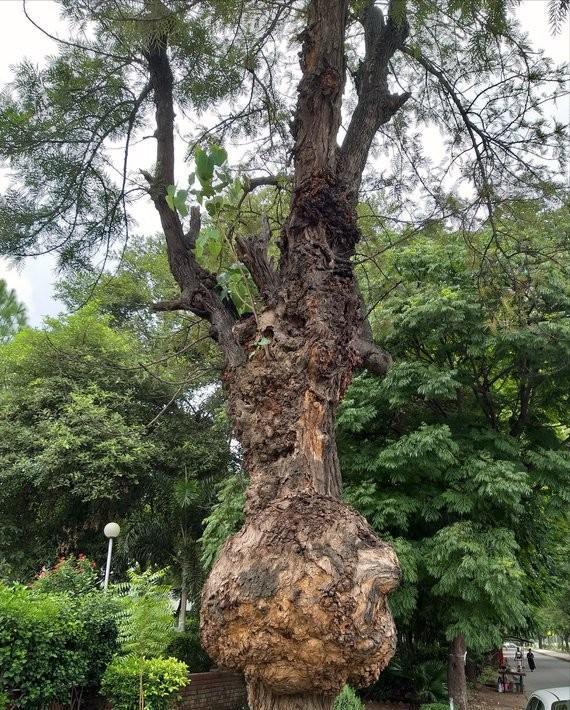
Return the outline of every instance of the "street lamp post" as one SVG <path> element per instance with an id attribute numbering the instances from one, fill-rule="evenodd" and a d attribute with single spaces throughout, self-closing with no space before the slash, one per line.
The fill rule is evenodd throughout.
<path id="1" fill-rule="evenodd" d="M 109 539 L 108 548 L 107 561 L 106 565 L 104 583 L 104 592 L 107 592 L 109 580 L 113 543 L 113 539 L 118 537 L 120 533 L 120 527 L 117 523 L 111 522 L 104 526 L 104 535 Z"/>

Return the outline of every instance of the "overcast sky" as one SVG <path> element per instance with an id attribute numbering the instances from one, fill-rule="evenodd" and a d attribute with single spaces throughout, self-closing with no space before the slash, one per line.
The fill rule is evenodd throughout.
<path id="1" fill-rule="evenodd" d="M 31 25 L 23 14 L 21 0 L 0 0 L 0 85 L 6 84 L 12 77 L 11 67 L 25 58 L 41 64 L 45 56 L 57 52 L 56 44 Z M 21 301 L 26 304 L 30 323 L 38 326 L 45 316 L 57 314 L 62 307 L 53 299 L 54 260 L 47 256 L 27 261 L 23 267 L 13 268 L 0 256 L 0 278 L 5 279 L 10 287 L 15 289 Z M 547 0 L 522 0 L 518 13 L 523 29 L 529 33 L 535 47 L 544 49 L 547 54 L 558 62 L 570 61 L 570 29 L 568 21 L 560 34 L 553 37 L 548 26 L 547 9 Z M 50 0 L 27 0 L 27 6 L 31 15 L 44 27 L 54 34 L 64 35 L 64 27 L 60 21 L 58 5 Z M 151 210 L 148 211 L 149 221 L 145 220 L 148 231 L 156 231 L 158 227 Z M 7 181 L 0 176 L 0 189 L 4 189 Z M 151 159 L 143 161 L 142 165 L 153 163 Z"/>

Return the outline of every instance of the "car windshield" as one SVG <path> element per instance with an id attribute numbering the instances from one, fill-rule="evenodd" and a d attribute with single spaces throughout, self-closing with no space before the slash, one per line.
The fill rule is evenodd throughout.
<path id="1" fill-rule="evenodd" d="M 561 701 L 558 701 L 552 704 L 552 710 L 570 710 L 570 700 L 565 700 Z"/>

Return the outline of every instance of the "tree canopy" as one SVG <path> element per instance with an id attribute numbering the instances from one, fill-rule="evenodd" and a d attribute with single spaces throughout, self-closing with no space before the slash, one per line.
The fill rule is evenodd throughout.
<path id="1" fill-rule="evenodd" d="M 555 569 L 564 574 L 559 554 L 564 543 L 570 488 L 570 457 L 568 447 L 568 396 L 570 351 L 568 271 L 569 210 L 549 212 L 524 202 L 502 216 L 500 226 L 511 238 L 480 257 L 478 247 L 490 238 L 486 230 L 473 234 L 468 244 L 462 235 L 431 228 L 384 252 L 381 275 L 369 265 L 363 287 L 386 294 L 375 310 L 374 326 L 396 361 L 383 381 L 363 374 L 356 378 L 341 408 L 338 422 L 339 446 L 348 499 L 365 514 L 379 533 L 392 539 L 402 564 L 403 583 L 391 602 L 398 622 L 403 653 L 421 655 L 423 646 L 462 635 L 470 653 L 492 649 L 509 634 L 531 636 L 539 628 L 540 607 L 556 596 Z M 394 243 L 394 235 L 375 235 L 376 248 Z"/>
<path id="2" fill-rule="evenodd" d="M 131 301 L 126 296 L 131 287 L 144 281 L 130 275 L 140 265 L 141 251 L 127 253 L 121 272 L 107 279 L 89 304 L 69 315 L 50 319 L 42 329 L 24 329 L 1 347 L 3 378 L 0 390 L 0 461 L 2 528 L 0 555 L 15 576 L 25 578 L 52 563 L 58 554 L 89 553 L 99 560 L 103 552 L 102 526 L 112 518 L 119 517 L 127 535 L 145 517 L 154 521 L 174 503 L 176 488 L 182 480 L 195 487 L 219 480 L 232 464 L 226 419 L 217 405 L 215 360 L 206 366 L 207 349 L 199 356 L 186 342 L 188 326 L 180 320 L 154 327 L 133 294 Z M 81 274 L 77 283 L 61 283 L 71 306 L 74 297 L 82 301 Z M 147 282 L 158 268 L 152 250 L 146 252 Z M 176 562 L 164 550 L 149 561 L 164 565 Z M 195 539 L 200 538 L 200 522 L 206 511 L 194 510 Z M 139 549 L 139 556 L 129 558 L 149 562 Z M 115 307 L 117 293 L 121 294 L 120 311 Z M 169 334 L 165 345 L 163 330 Z M 162 530 L 169 529 L 165 519 Z"/>

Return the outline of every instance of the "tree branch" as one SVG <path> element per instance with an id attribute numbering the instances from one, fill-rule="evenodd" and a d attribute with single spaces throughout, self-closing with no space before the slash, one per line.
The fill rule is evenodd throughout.
<path id="1" fill-rule="evenodd" d="M 262 176 L 251 178 L 245 177 L 243 181 L 243 188 L 245 195 L 249 194 L 256 189 L 263 186 L 273 186 L 278 187 L 283 180 L 287 177 L 283 175 L 269 175 L 267 176 Z"/>
<path id="2" fill-rule="evenodd" d="M 369 321 L 366 317 L 362 323 L 360 331 L 356 338 L 352 341 L 352 346 L 361 359 L 361 366 L 370 372 L 377 375 L 384 376 L 390 368 L 392 364 L 392 356 L 374 343 L 372 331 Z"/>
<path id="3" fill-rule="evenodd" d="M 200 232 L 201 226 L 201 214 L 199 206 L 192 206 L 190 212 L 190 219 L 188 231 L 184 235 L 186 245 L 189 250 L 194 250 L 197 238 Z"/>
<path id="4" fill-rule="evenodd" d="M 278 276 L 268 255 L 268 247 L 271 235 L 269 223 L 265 216 L 263 222 L 263 227 L 259 235 L 250 237 L 236 237 L 236 253 L 248 270 L 266 305 L 274 304 L 279 283 Z"/>
<path id="5" fill-rule="evenodd" d="M 375 6 L 373 0 L 369 0 L 358 17 L 365 31 L 365 56 L 355 76 L 355 82 L 358 101 L 339 152 L 338 175 L 346 187 L 351 202 L 356 203 L 362 175 L 373 139 L 380 127 L 389 121 L 410 97 L 411 93 L 391 94 L 388 88 L 388 74 L 390 62 L 396 51 L 402 49 L 409 30 L 408 22 L 404 18 L 396 20 L 390 10 L 386 22 L 381 9 Z"/>
<path id="6" fill-rule="evenodd" d="M 170 208 L 165 200 L 167 187 L 174 184 L 174 119 L 173 76 L 167 52 L 167 37 L 153 39 L 152 45 L 144 52 L 148 65 L 156 110 L 156 123 L 157 155 L 155 176 L 142 172 L 150 186 L 149 192 L 159 215 L 166 240 L 170 268 L 181 290 L 179 299 L 154 306 L 158 310 L 168 310 L 181 309 L 188 310 L 211 323 L 213 336 L 222 347 L 229 365 L 235 366 L 245 362 L 245 353 L 234 337 L 232 329 L 235 322 L 234 315 L 218 296 L 215 290 L 216 278 L 198 264 L 192 249 L 199 227 L 199 216 L 194 209 L 190 221 L 190 232 L 185 234 L 178 213 Z"/>

